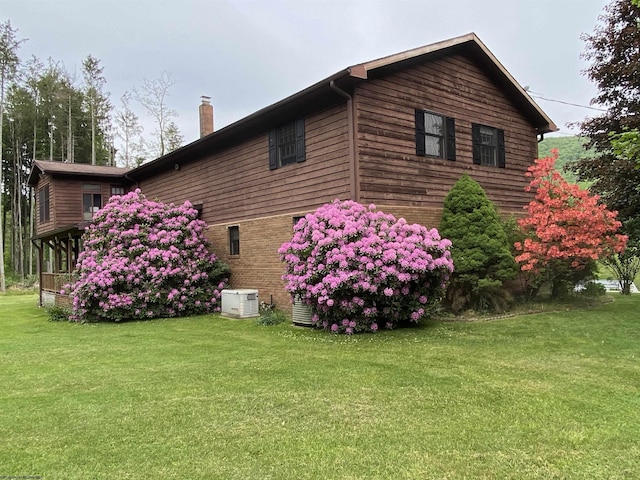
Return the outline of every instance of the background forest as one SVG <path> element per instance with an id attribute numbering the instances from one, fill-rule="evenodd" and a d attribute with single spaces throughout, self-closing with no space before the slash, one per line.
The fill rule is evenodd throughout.
<path id="1" fill-rule="evenodd" d="M 0 248 L 5 253 L 0 258 L 1 291 L 5 289 L 5 269 L 11 282 L 25 282 L 35 274 L 34 252 L 30 241 L 34 216 L 34 198 L 26 182 L 34 160 L 43 160 L 129 167 L 134 167 L 182 146 L 183 138 L 173 118 L 178 114 L 167 106 L 168 90 L 174 85 L 171 75 L 165 72 L 156 79 L 143 81 L 141 86 L 133 88 L 121 97 L 119 108 L 115 107 L 106 88 L 107 83 L 100 60 L 90 55 L 81 61 L 79 72 L 74 65 L 71 69 L 51 58 L 44 61 L 33 56 L 27 59 L 19 58 L 20 47 L 26 40 L 20 38 L 18 31 L 7 21 L 0 24 L 0 135 L 2 142 L 0 152 L 0 184 L 3 188 L 0 206 L 1 225 Z M 145 138 L 138 117 L 132 109 L 131 102 L 135 102 L 154 119 L 156 130 Z"/>

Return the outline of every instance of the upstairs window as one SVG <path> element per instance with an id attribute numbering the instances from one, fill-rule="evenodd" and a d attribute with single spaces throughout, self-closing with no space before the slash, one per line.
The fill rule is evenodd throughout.
<path id="1" fill-rule="evenodd" d="M 39 223 L 44 223 L 50 221 L 50 197 L 49 184 L 39 190 L 38 195 L 39 217 Z"/>
<path id="2" fill-rule="evenodd" d="M 472 124 L 473 150 L 473 161 L 475 164 L 502 168 L 506 167 L 504 135 L 504 130 L 498 129 L 493 127 L 477 124 Z"/>
<path id="3" fill-rule="evenodd" d="M 101 190 L 101 186 L 97 184 L 84 184 L 82 188 L 83 192 L 83 219 L 87 221 L 91 221 L 96 212 L 102 208 L 102 199 Z"/>
<path id="4" fill-rule="evenodd" d="M 112 184 L 110 191 L 111 196 L 118 195 L 120 196 L 125 194 L 125 188 L 122 186 L 113 186 Z"/>
<path id="5" fill-rule="evenodd" d="M 270 131 L 269 134 L 269 168 L 272 170 L 288 165 L 305 161 L 305 136 L 304 119 L 300 119 L 283 125 Z"/>
<path id="6" fill-rule="evenodd" d="M 453 118 L 423 110 L 415 110 L 416 139 L 416 154 L 420 156 L 426 156 L 445 159 L 454 161 L 456 157 L 455 122 Z"/>
<path id="7" fill-rule="evenodd" d="M 229 255 L 240 255 L 240 241 L 239 226 L 228 226 L 229 246 Z"/>

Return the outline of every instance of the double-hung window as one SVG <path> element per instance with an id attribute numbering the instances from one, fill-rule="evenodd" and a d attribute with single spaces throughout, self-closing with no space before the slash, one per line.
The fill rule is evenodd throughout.
<path id="1" fill-rule="evenodd" d="M 38 195 L 39 217 L 39 222 L 42 223 L 48 222 L 50 219 L 50 190 L 48 184 L 39 190 Z"/>
<path id="2" fill-rule="evenodd" d="M 426 156 L 451 160 L 456 160 L 455 120 L 453 118 L 423 110 L 415 110 L 416 139 L 416 154 L 420 156 Z"/>
<path id="3" fill-rule="evenodd" d="M 504 130 L 499 129 L 492 127 L 479 124 L 472 124 L 473 158 L 473 162 L 479 165 L 492 166 L 502 168 L 506 167 L 505 153 Z"/>
<path id="4" fill-rule="evenodd" d="M 125 187 L 121 186 L 116 186 L 112 185 L 110 189 L 110 192 L 111 196 L 120 195 L 120 196 L 125 194 Z"/>
<path id="5" fill-rule="evenodd" d="M 288 165 L 298 163 L 305 161 L 305 132 L 304 119 L 298 119 L 298 120 L 284 124 L 274 129 L 269 132 L 269 168 L 272 170 Z"/>
<path id="6" fill-rule="evenodd" d="M 83 194 L 83 219 L 87 221 L 92 220 L 96 212 L 102 208 L 102 203 L 101 186 L 98 184 L 85 184 L 82 186 Z"/>

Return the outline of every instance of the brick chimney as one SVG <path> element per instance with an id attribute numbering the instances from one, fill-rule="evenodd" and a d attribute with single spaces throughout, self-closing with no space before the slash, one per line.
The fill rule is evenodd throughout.
<path id="1" fill-rule="evenodd" d="M 199 107 L 200 135 L 200 139 L 201 138 L 214 132 L 213 107 L 210 102 L 211 97 L 205 96 L 201 96 L 201 103 Z"/>

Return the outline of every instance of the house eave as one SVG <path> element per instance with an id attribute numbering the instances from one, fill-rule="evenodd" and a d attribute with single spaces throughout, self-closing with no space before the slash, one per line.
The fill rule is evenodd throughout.
<path id="1" fill-rule="evenodd" d="M 81 235 L 90 223 L 91 222 L 86 221 L 84 222 L 76 223 L 63 226 L 58 228 L 54 230 L 45 231 L 31 237 L 32 240 L 37 240 L 48 241 L 55 238 Z"/>
<path id="2" fill-rule="evenodd" d="M 347 100 L 330 87 L 332 83 L 344 91 L 352 93 L 358 83 L 430 59 L 434 59 L 455 53 L 460 53 L 476 61 L 505 92 L 529 120 L 538 135 L 558 131 L 557 127 L 474 33 L 468 34 L 349 67 L 269 106 L 263 108 L 221 129 L 130 171 L 126 177 L 135 180 L 140 180 L 153 173 L 174 167 L 190 161 L 202 154 L 210 154 L 230 146 L 242 139 L 261 134 L 285 122 L 304 116 L 310 112 L 343 103 Z"/>
<path id="3" fill-rule="evenodd" d="M 173 167 L 189 161 L 201 153 L 218 151 L 233 145 L 240 140 L 264 133 L 273 128 L 294 118 L 299 118 L 317 110 L 344 103 L 345 99 L 337 94 L 330 86 L 332 81 L 338 84 L 342 88 L 351 90 L 361 79 L 351 74 L 351 69 L 345 69 L 316 83 L 311 86 L 269 106 L 263 108 L 223 128 L 130 171 L 127 176 L 136 180 L 144 178 L 153 172 Z"/>
<path id="4" fill-rule="evenodd" d="M 384 75 L 430 59 L 435 59 L 458 53 L 465 56 L 479 64 L 492 80 L 498 84 L 514 103 L 527 117 L 538 134 L 548 133 L 558 131 L 558 127 L 554 123 L 530 96 L 511 74 L 492 53 L 474 32 L 378 59 L 355 66 L 358 70 L 365 73 L 365 78 L 372 78 Z"/>
<path id="5" fill-rule="evenodd" d="M 125 176 L 131 169 L 118 167 L 100 166 L 78 163 L 68 163 L 44 160 L 35 160 L 27 181 L 27 184 L 33 187 L 37 185 L 40 175 L 47 174 L 52 176 L 61 177 L 87 179 L 108 179 L 116 181 L 123 180 Z"/>

